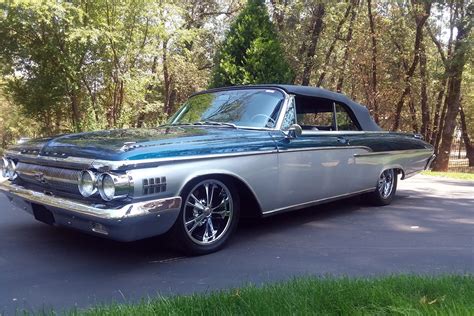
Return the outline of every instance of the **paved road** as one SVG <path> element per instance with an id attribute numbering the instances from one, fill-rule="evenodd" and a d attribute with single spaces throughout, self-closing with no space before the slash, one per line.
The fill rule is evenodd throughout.
<path id="1" fill-rule="evenodd" d="M 375 208 L 365 205 L 356 199 L 346 200 L 258 221 L 243 223 L 231 243 L 221 252 L 201 257 L 183 258 L 169 247 L 163 238 L 155 238 L 139 242 L 124 244 L 92 237 L 76 232 L 52 227 L 36 222 L 27 214 L 11 206 L 4 197 L 0 196 L 0 314 L 11 314 L 16 309 L 55 308 L 61 310 L 77 306 L 81 308 L 100 303 L 114 301 L 122 302 L 160 294 L 201 292 L 239 286 L 246 283 L 260 284 L 267 281 L 284 280 L 297 275 L 338 275 L 365 276 L 398 273 L 438 274 L 443 273 L 474 273 L 474 182 L 419 176 L 400 183 L 398 196 L 391 206 Z"/>

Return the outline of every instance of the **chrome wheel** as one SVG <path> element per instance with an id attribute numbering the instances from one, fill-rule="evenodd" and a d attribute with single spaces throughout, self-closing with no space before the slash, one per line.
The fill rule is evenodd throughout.
<path id="1" fill-rule="evenodd" d="M 393 169 L 388 169 L 390 170 L 385 170 L 380 176 L 378 183 L 378 187 L 377 188 L 379 192 L 381 197 L 385 199 L 389 197 L 392 193 L 394 186 L 395 178 L 395 174 Z"/>
<path id="2" fill-rule="evenodd" d="M 192 241 L 200 245 L 209 245 L 213 244 L 222 238 L 226 233 L 231 225 L 234 213 L 234 205 L 231 193 L 229 189 L 225 184 L 218 180 L 212 179 L 208 179 L 200 182 L 194 186 L 185 199 L 186 203 L 184 207 L 183 214 L 184 227 L 187 234 Z"/>

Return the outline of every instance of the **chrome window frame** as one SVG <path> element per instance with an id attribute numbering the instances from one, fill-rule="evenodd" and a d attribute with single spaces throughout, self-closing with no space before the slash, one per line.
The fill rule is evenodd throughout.
<path id="1" fill-rule="evenodd" d="M 331 131 L 323 130 L 314 131 L 308 130 L 303 130 L 301 135 L 327 135 L 330 133 L 336 133 L 333 135 L 350 134 L 355 134 L 378 133 L 389 133 L 389 131 L 364 131 L 360 126 L 359 121 L 358 123 L 356 116 L 352 117 L 348 111 L 345 105 L 332 99 L 327 99 L 332 101 L 332 106 L 333 110 L 332 112 L 333 122 L 333 126 L 335 123 L 335 130 L 329 130 Z M 339 130 L 337 122 L 337 104 L 340 104 L 348 114 L 351 119 L 362 130 L 352 131 L 353 130 L 347 131 L 343 130 Z M 282 129 L 283 121 L 286 114 L 289 108 L 290 103 L 294 102 L 295 107 L 294 108 L 296 112 L 296 102 L 294 94 L 287 94 L 283 91 L 282 91 L 287 97 L 285 101 L 284 108 L 282 107 L 278 121 L 277 128 L 271 129 L 272 130 L 276 129 L 286 134 L 287 130 Z M 296 113 L 295 114 L 295 123 L 299 125 Z"/>

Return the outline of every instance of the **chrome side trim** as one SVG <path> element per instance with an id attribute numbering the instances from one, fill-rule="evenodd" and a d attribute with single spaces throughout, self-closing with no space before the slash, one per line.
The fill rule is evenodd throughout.
<path id="1" fill-rule="evenodd" d="M 368 147 L 364 146 L 323 146 L 321 147 L 310 147 L 300 148 L 280 149 L 279 152 L 280 153 L 294 152 L 309 151 L 332 150 L 338 150 L 343 149 L 341 150 L 356 149 L 361 149 L 366 150 L 372 153 L 372 149 Z"/>
<path id="2" fill-rule="evenodd" d="M 339 195 L 332 197 L 320 199 L 308 202 L 298 204 L 290 206 L 272 210 L 261 213 L 264 217 L 267 216 L 273 215 L 279 213 L 287 212 L 304 208 L 330 202 L 333 201 L 357 195 L 374 191 L 375 187 L 358 191 Z"/>
<path id="3" fill-rule="evenodd" d="M 147 159 L 136 161 L 131 160 L 113 161 L 97 160 L 93 161 L 91 166 L 99 170 L 106 168 L 109 168 L 113 170 L 132 169 L 152 167 L 161 164 L 173 162 L 192 161 L 208 159 L 213 159 L 234 157 L 249 156 L 268 154 L 273 154 L 278 152 L 276 148 L 272 150 L 253 151 L 243 152 L 239 152 L 219 154 L 196 155 L 181 157 L 171 157 L 161 158 Z"/>
<path id="4" fill-rule="evenodd" d="M 63 210 L 82 215 L 109 220 L 120 220 L 125 218 L 141 216 L 172 209 L 179 210 L 181 206 L 181 197 L 174 197 L 135 203 L 131 203 L 118 208 L 109 208 L 101 207 L 101 205 L 87 204 L 59 197 L 47 195 L 43 193 L 30 190 L 18 185 L 13 184 L 8 181 L 0 182 L 0 191 L 4 193 L 8 196 L 13 196 L 21 198 L 27 201 Z"/>
<path id="5" fill-rule="evenodd" d="M 413 149 L 411 150 L 399 150 L 389 151 L 373 152 L 358 154 L 354 154 L 354 157 L 358 157 L 375 156 L 387 155 L 402 154 L 422 153 L 429 153 L 433 151 L 429 149 Z"/>
<path id="6" fill-rule="evenodd" d="M 316 136 L 323 135 L 354 135 L 375 134 L 388 134 L 392 132 L 388 131 L 349 131 L 339 130 L 335 131 L 335 130 L 331 131 L 321 130 L 303 130 L 303 135 L 307 136 L 308 135 L 312 135 Z"/>

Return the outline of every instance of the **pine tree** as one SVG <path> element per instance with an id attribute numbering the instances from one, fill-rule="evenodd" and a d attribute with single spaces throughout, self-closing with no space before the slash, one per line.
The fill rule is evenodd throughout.
<path id="1" fill-rule="evenodd" d="M 285 58 L 282 48 L 269 16 L 263 0 L 248 0 L 247 5 L 232 24 L 224 42 L 221 47 L 217 55 L 217 59 L 212 78 L 211 86 L 215 87 L 244 84 L 273 83 L 290 83 L 293 79 L 293 73 Z"/>

